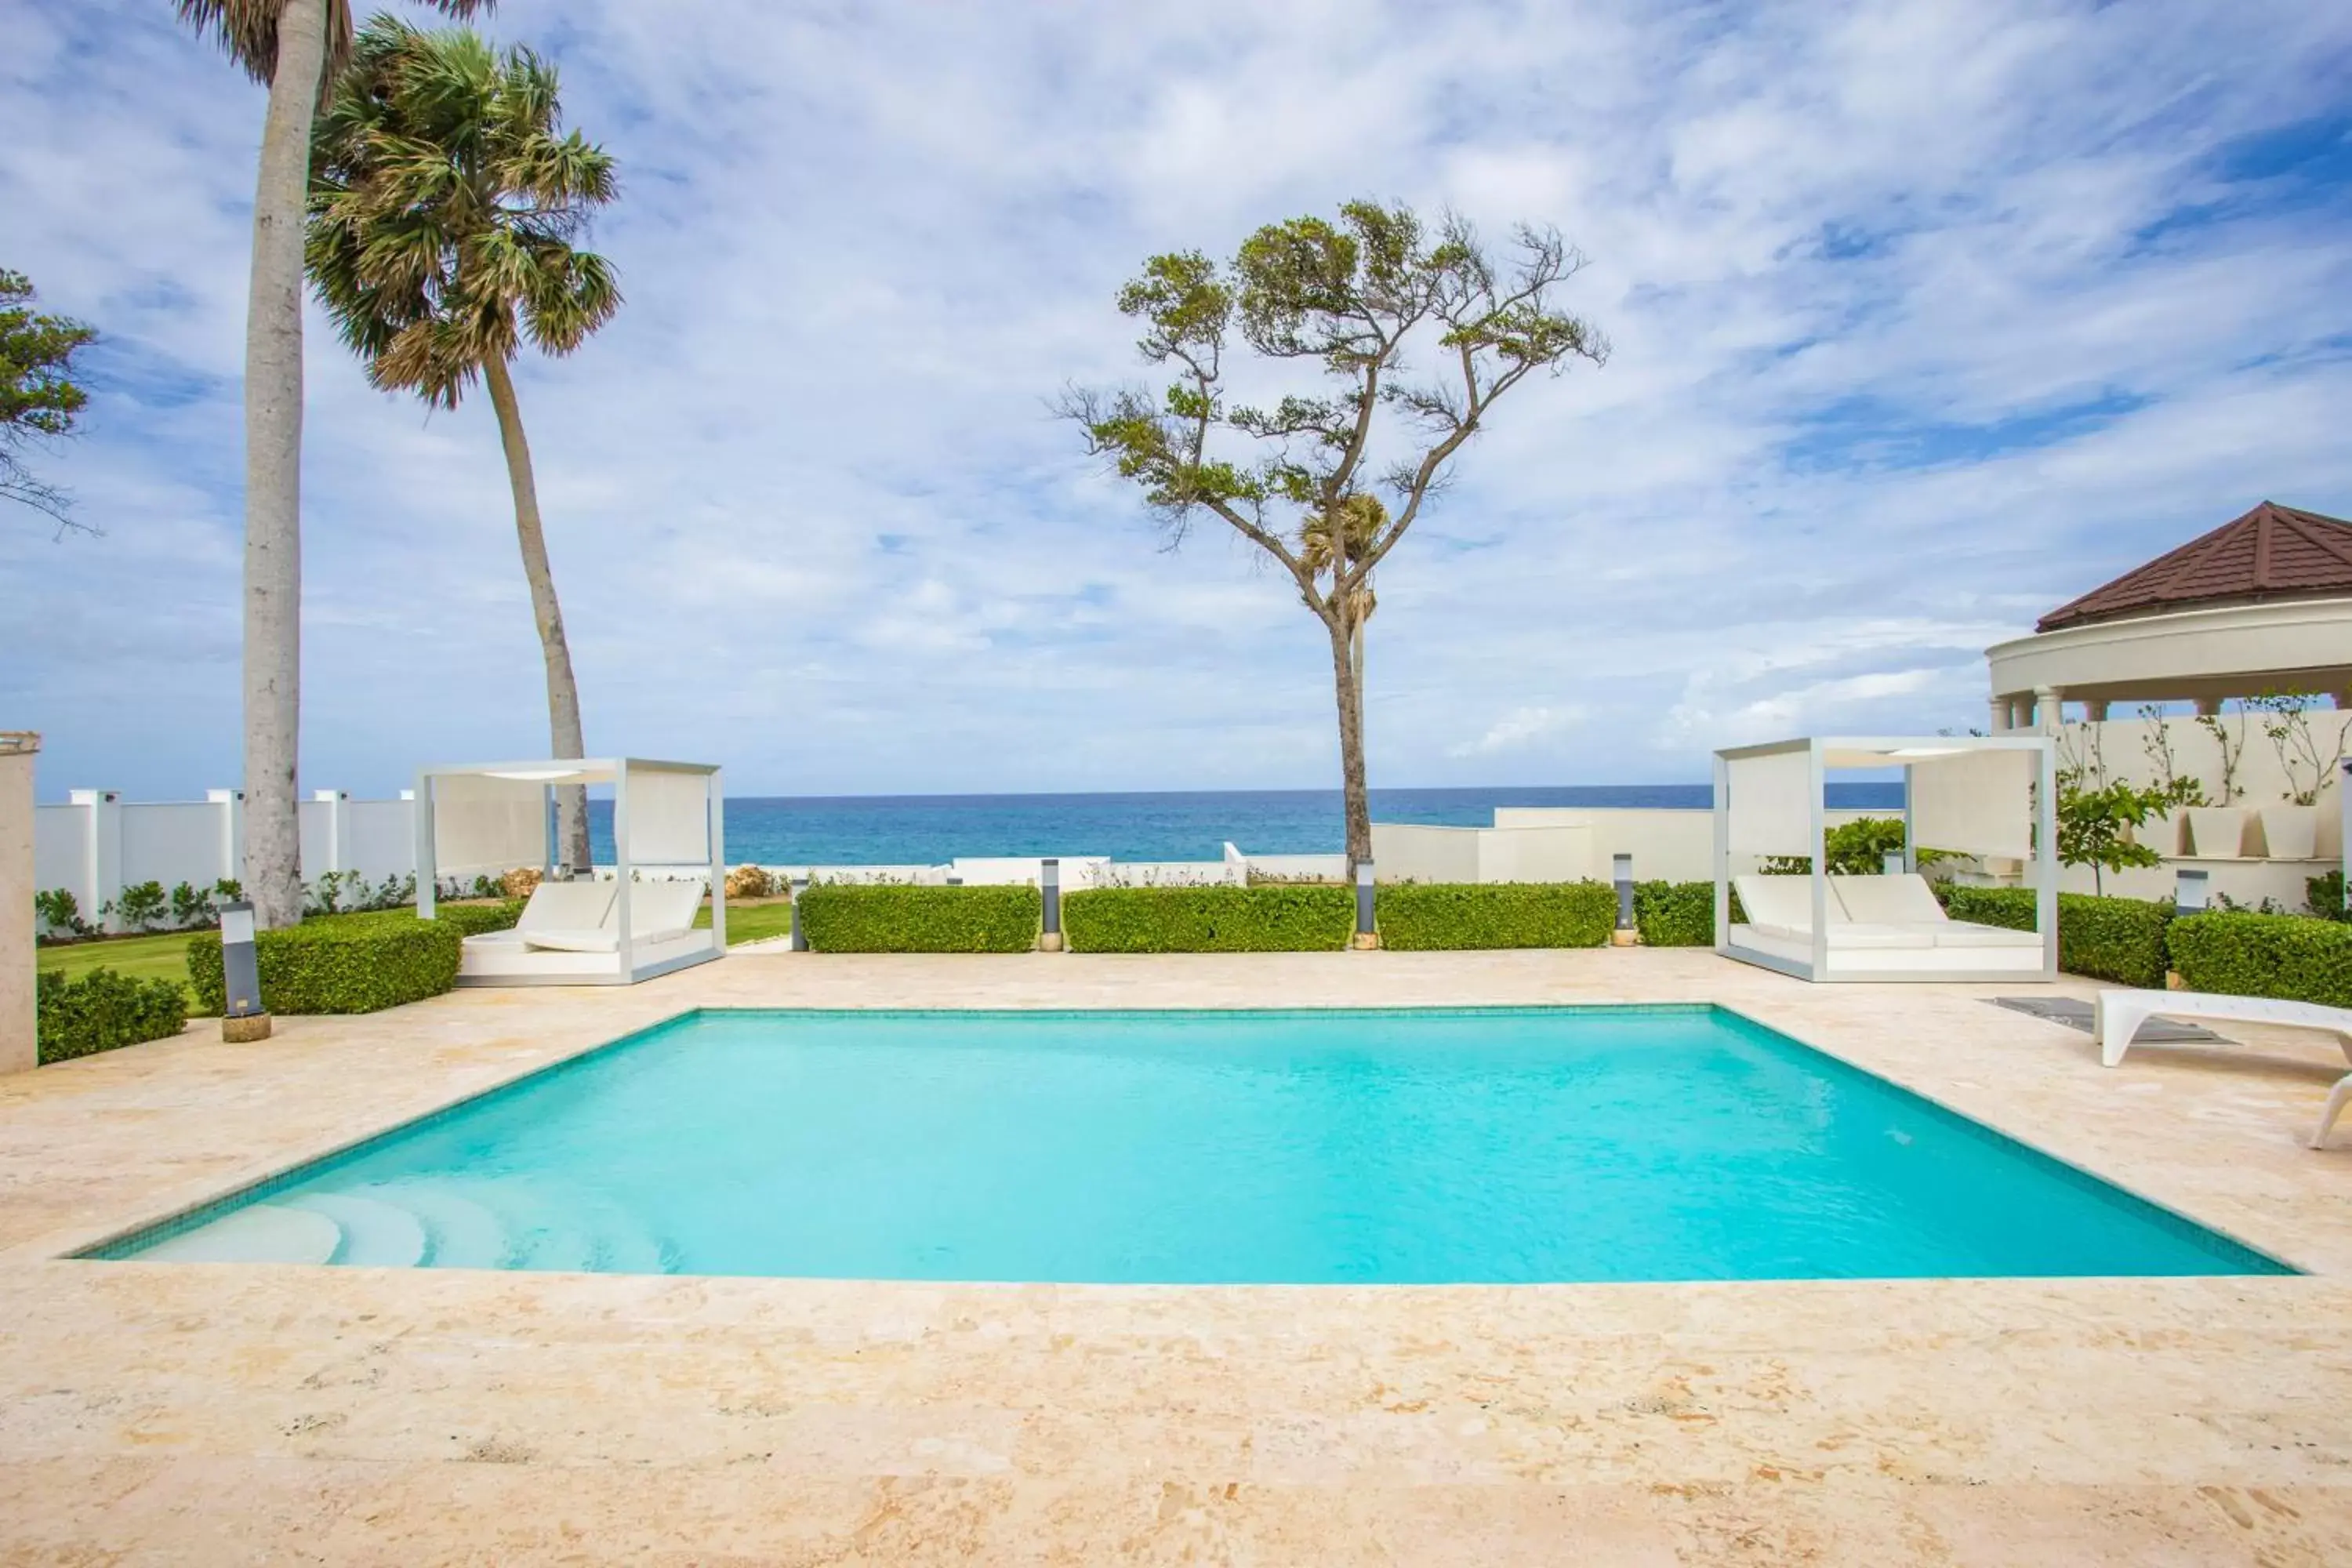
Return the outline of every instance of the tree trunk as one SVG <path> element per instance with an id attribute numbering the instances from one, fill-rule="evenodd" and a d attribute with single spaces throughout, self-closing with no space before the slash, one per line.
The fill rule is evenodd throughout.
<path id="1" fill-rule="evenodd" d="M 1357 865 L 1371 857 L 1368 794 L 1363 750 L 1361 689 L 1356 678 L 1349 627 L 1342 612 L 1328 622 L 1333 659 L 1343 781 L 1343 805 L 1349 879 L 1352 881 Z"/>
<path id="2" fill-rule="evenodd" d="M 286 0 L 278 17 L 277 58 L 265 121 L 253 221 L 244 395 L 247 442 L 243 681 L 247 845 L 242 883 L 261 928 L 296 924 L 303 913 L 296 794 L 299 753 L 300 450 L 303 402 L 303 234 L 312 124 L 327 47 L 327 0 Z"/>
<path id="3" fill-rule="evenodd" d="M 553 757 L 574 760 L 584 755 L 583 728 L 577 686 L 546 549 L 529 449 L 511 379 L 504 362 L 493 358 L 485 366 L 486 380 L 498 419 L 510 480 L 518 536 L 545 663 Z M 558 851 L 564 864 L 583 874 L 592 868 L 585 788 L 574 785 L 558 788 Z"/>

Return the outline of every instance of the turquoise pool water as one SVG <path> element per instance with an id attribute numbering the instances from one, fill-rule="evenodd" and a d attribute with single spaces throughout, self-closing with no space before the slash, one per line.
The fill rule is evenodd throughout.
<path id="1" fill-rule="evenodd" d="M 103 1251 L 110 1257 L 273 1258 L 360 1264 L 929 1279 L 1236 1283 L 1423 1283 L 2287 1272 L 2282 1265 L 1735 1015 L 1704 1007 L 1170 1013 L 705 1012 L 682 1017 Z"/>

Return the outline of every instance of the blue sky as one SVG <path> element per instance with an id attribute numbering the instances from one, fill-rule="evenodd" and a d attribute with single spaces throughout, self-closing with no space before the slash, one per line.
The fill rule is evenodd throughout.
<path id="1" fill-rule="evenodd" d="M 572 360 L 522 364 L 519 378 L 594 749 L 722 760 L 736 794 L 1327 785 L 1337 776 L 1322 632 L 1244 547 L 1203 531 L 1173 555 L 1045 408 L 1060 386 L 1138 374 L 1116 289 L 1154 250 L 1230 251 L 1256 224 L 1368 195 L 1459 209 L 1497 237 L 1517 218 L 1557 223 L 1592 259 L 1569 298 L 1613 340 L 1612 363 L 1516 392 L 1384 573 L 1370 645 L 1370 758 L 1376 784 L 1697 780 L 1711 746 L 1825 727 L 1886 731 L 1983 722 L 1983 649 L 2050 607 L 2265 499 L 2352 516 L 2352 8 L 2258 0 L 1775 5 L 1199 4 L 1183 7 L 507 0 L 487 29 L 553 54 L 572 121 L 621 160 L 625 196 L 593 237 L 619 267 L 628 305 Z M 233 782 L 236 767 L 242 310 L 260 92 L 151 0 L 0 1 L 0 258 L 100 329 L 88 434 L 45 460 L 104 537 L 55 540 L 34 514 L 0 515 L 0 725 L 44 731 L 43 797 L 87 784 L 168 798 Z M 388 792 L 419 762 L 544 752 L 544 692 L 491 416 L 377 395 L 313 318 L 307 454 L 303 785 Z"/>

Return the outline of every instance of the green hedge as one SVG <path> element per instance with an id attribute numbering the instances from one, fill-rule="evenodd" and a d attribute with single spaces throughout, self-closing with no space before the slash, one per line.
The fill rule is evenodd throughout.
<path id="1" fill-rule="evenodd" d="M 808 888 L 800 899 L 803 932 L 811 950 L 819 952 L 1014 952 L 1033 951 L 1042 922 L 1042 895 L 1034 887 L 855 886 L 823 884 Z"/>
<path id="2" fill-rule="evenodd" d="M 167 979 L 138 980 L 102 966 L 72 982 L 58 972 L 42 972 L 37 978 L 37 1060 L 45 1065 L 177 1035 L 185 1026 L 188 997 L 180 985 Z"/>
<path id="3" fill-rule="evenodd" d="M 2168 967 L 2168 927 L 2172 923 L 2173 906 L 2168 902 L 2061 892 L 2058 898 L 2060 966 L 2064 972 L 2140 988 L 2163 986 Z M 1948 913 L 1956 920 L 2022 931 L 2037 930 L 2036 894 L 2032 889 L 1948 885 L 1939 889 Z"/>
<path id="4" fill-rule="evenodd" d="M 1684 946 L 1706 947 L 1714 946 L 1714 883 L 1708 882 L 1637 881 L 1634 891 L 1636 922 L 1643 945 L 1656 947 Z"/>
<path id="5" fill-rule="evenodd" d="M 502 900 L 488 902 L 436 902 L 436 920 L 447 922 L 459 931 L 461 937 L 509 930 L 516 925 L 525 906 L 523 900 Z"/>
<path id="6" fill-rule="evenodd" d="M 2190 990 L 2305 1001 L 2340 1007 L 2352 1006 L 2352 928 L 2339 922 L 2306 917 L 2216 912 L 2186 917 L 2171 923 L 2171 960 Z"/>
<path id="7" fill-rule="evenodd" d="M 1272 885 L 1086 889 L 1069 893 L 1063 898 L 1063 926 L 1068 947 L 1077 952 L 1181 952 L 1338 951 L 1345 948 L 1354 929 L 1354 892 L 1347 887 Z"/>
<path id="8" fill-rule="evenodd" d="M 420 1000 L 452 990 L 456 981 L 464 931 L 457 920 L 420 921 L 408 909 L 317 918 L 294 927 L 257 933 L 256 943 L 263 1004 L 269 1012 L 282 1015 L 368 1013 Z M 226 1002 L 219 934 L 211 931 L 192 937 L 186 954 L 190 981 L 201 1010 L 218 1014 Z"/>
<path id="9" fill-rule="evenodd" d="M 1382 947 L 1396 951 L 1596 947 L 1606 943 L 1616 919 L 1615 892 L 1610 885 L 1590 880 L 1572 883 L 1426 884 L 1400 883 L 1381 887 L 1377 892 L 1376 919 Z"/>

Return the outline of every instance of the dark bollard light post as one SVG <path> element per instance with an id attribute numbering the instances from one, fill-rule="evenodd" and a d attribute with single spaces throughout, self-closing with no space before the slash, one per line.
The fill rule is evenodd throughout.
<path id="1" fill-rule="evenodd" d="M 269 1038 L 273 1024 L 262 1003 L 258 973 L 253 907 L 249 902 L 238 901 L 223 905 L 219 910 L 225 997 L 221 1028 L 224 1041 L 238 1044 Z"/>
<path id="2" fill-rule="evenodd" d="M 1376 924 L 1375 898 L 1375 871 L 1373 862 L 1368 858 L 1358 863 L 1355 868 L 1356 929 L 1349 945 L 1359 951 L 1375 950 L 1380 944 Z"/>
<path id="3" fill-rule="evenodd" d="M 1040 885 L 1042 899 L 1042 929 L 1039 942 L 1040 951 L 1051 952 L 1064 951 L 1064 942 L 1061 925 L 1059 858 L 1045 858 L 1041 860 Z"/>
<path id="4" fill-rule="evenodd" d="M 791 916 L 789 951 L 798 952 L 809 951 L 803 925 L 802 901 L 810 885 L 807 877 L 791 879 L 789 886 Z"/>
<path id="5" fill-rule="evenodd" d="M 1634 903 L 1633 858 L 1629 852 L 1612 855 L 1612 877 L 1617 904 L 1616 923 L 1611 936 L 1611 945 L 1622 947 L 1638 945 L 1639 936 Z"/>

